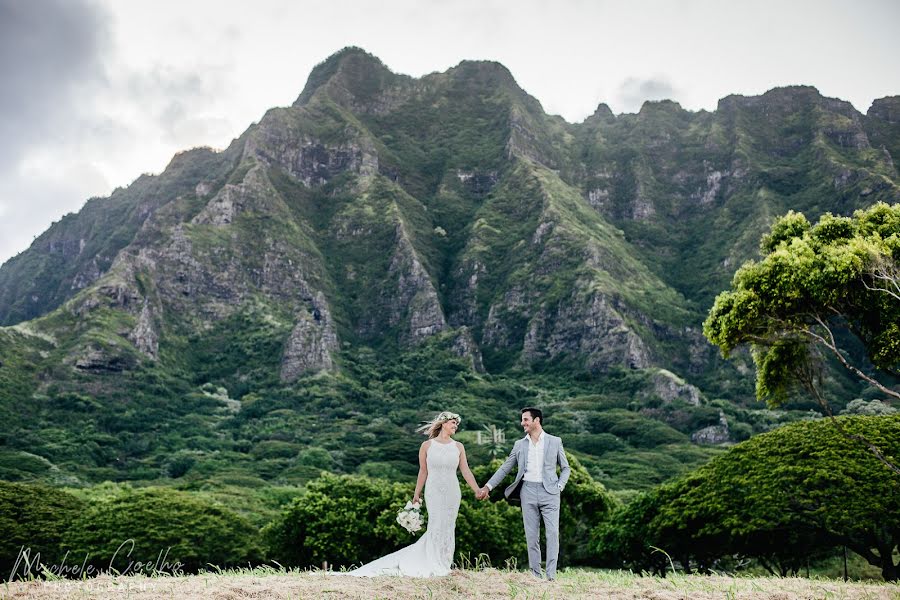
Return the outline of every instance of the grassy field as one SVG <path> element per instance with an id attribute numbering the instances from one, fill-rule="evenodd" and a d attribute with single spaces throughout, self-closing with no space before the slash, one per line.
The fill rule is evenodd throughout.
<path id="1" fill-rule="evenodd" d="M 372 579 L 341 576 L 326 572 L 269 570 L 256 569 L 209 573 L 183 577 L 107 576 L 81 581 L 38 581 L 7 583 L 0 590 L 0 599 L 88 598 L 95 599 L 130 598 L 137 599 L 190 598 L 233 600 L 247 598 L 308 599 L 331 598 L 437 599 L 460 598 L 519 599 L 587 598 L 675 600 L 680 599 L 862 599 L 900 599 L 900 586 L 893 584 L 850 582 L 823 579 L 676 575 L 664 578 L 639 576 L 628 572 L 567 570 L 553 583 L 536 580 L 526 573 L 491 569 L 481 570 L 455 570 L 447 577 L 428 579 L 383 577 Z"/>

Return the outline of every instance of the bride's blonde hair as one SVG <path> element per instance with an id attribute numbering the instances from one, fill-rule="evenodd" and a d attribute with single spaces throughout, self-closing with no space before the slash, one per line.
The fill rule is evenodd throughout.
<path id="1" fill-rule="evenodd" d="M 424 424 L 415 430 L 420 432 L 429 437 L 429 439 L 437 437 L 441 430 L 443 424 L 448 421 L 455 420 L 458 425 L 461 421 L 461 417 L 457 414 L 449 411 L 444 411 L 439 414 L 429 422 L 424 423 Z"/>

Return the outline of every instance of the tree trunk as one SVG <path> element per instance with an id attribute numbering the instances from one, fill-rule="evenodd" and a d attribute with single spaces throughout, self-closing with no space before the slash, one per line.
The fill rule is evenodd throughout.
<path id="1" fill-rule="evenodd" d="M 843 578 L 845 582 L 848 581 L 848 568 L 847 561 L 848 563 L 847 551 L 847 547 L 845 544 L 843 547 Z"/>
<path id="2" fill-rule="evenodd" d="M 882 568 L 882 575 L 885 581 L 894 582 L 900 580 L 900 566 L 894 564 L 893 559 L 893 552 L 896 545 L 879 545 L 877 555 L 870 549 L 864 546 L 859 546 L 849 545 L 849 548 L 864 558 L 869 564 Z M 848 545 L 845 545 L 845 554 Z"/>
<path id="3" fill-rule="evenodd" d="M 892 556 L 887 556 L 883 558 L 882 575 L 886 582 L 895 582 L 900 581 L 900 568 L 896 565 L 893 564 Z"/>
<path id="4" fill-rule="evenodd" d="M 760 563 L 772 576 L 776 576 L 778 575 L 772 567 L 766 560 L 761 557 L 756 558 Z"/>

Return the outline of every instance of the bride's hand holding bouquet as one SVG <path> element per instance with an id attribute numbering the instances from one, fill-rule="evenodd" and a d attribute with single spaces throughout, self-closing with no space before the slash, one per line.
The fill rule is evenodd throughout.
<path id="1" fill-rule="evenodd" d="M 414 533 L 418 531 L 422 528 L 422 516 L 420 510 L 420 503 L 418 498 L 414 498 L 412 502 L 408 502 L 398 513 L 397 518 L 397 522 L 410 533 Z"/>

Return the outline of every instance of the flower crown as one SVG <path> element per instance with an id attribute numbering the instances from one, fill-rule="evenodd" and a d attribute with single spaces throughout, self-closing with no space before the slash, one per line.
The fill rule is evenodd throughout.
<path id="1" fill-rule="evenodd" d="M 457 422 L 461 422 L 461 418 L 458 414 L 448 411 L 444 411 L 439 414 L 436 419 L 437 422 L 445 422 L 451 420 L 456 420 Z"/>

